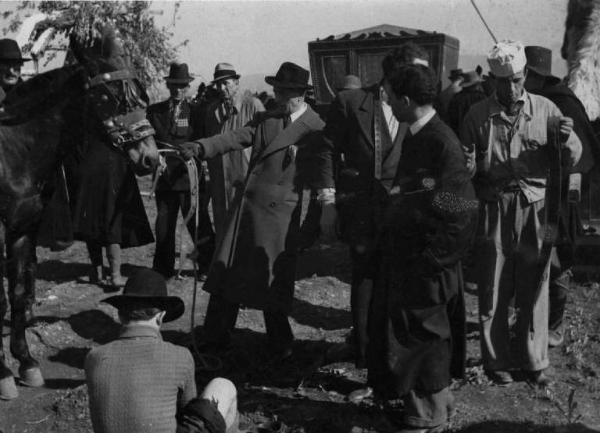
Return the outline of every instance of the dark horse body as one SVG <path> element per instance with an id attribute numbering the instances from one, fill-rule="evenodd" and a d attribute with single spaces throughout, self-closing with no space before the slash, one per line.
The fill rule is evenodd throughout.
<path id="1" fill-rule="evenodd" d="M 93 141 L 109 148 L 118 145 L 125 158 L 129 158 L 137 174 L 148 173 L 158 162 L 158 156 L 151 129 L 141 127 L 140 112 L 145 113 L 144 92 L 123 68 L 121 63 L 104 62 L 100 67 L 86 58 L 87 64 L 69 66 L 37 76 L 10 91 L 0 111 L 4 114 L 0 119 L 0 217 L 4 230 L 4 238 L 0 258 L 8 276 L 8 298 L 11 308 L 10 352 L 20 365 L 19 373 L 22 384 L 39 387 L 44 383 L 38 363 L 30 354 L 25 333 L 28 313 L 34 301 L 35 283 L 35 244 L 37 231 L 44 214 L 44 209 L 52 192 L 52 180 L 66 157 L 85 148 L 86 134 L 100 134 L 105 138 Z M 0 399 L 16 398 L 17 391 L 11 370 L 6 365 L 2 342 L 0 337 Z M 4 287 L 0 287 L 0 326 L 8 309 Z M 118 79 L 112 78 L 107 71 L 122 71 Z M 133 110 L 139 112 L 136 118 L 127 117 Z M 89 97 L 97 89 L 95 99 Z M 118 130 L 115 125 L 124 127 Z"/>

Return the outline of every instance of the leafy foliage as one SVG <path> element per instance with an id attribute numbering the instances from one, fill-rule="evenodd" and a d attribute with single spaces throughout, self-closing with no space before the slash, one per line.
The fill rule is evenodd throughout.
<path id="1" fill-rule="evenodd" d="M 39 2 L 21 1 L 15 10 L 3 13 L 5 18 L 12 17 L 9 27 L 4 32 L 17 30 L 22 23 L 22 17 L 37 10 L 48 15 L 49 18 L 37 24 L 34 32 L 36 37 L 49 27 L 57 29 L 54 38 L 64 37 L 73 32 L 86 43 L 91 41 L 100 25 L 111 24 L 115 27 L 122 42 L 126 56 L 144 85 L 150 89 L 156 88 L 161 81 L 161 78 L 171 62 L 175 61 L 178 47 L 169 42 L 173 35 L 172 31 L 180 3 L 175 3 L 173 23 L 168 27 L 158 27 L 150 10 L 150 1 L 45 1 Z M 186 45 L 188 40 L 181 44 Z"/>

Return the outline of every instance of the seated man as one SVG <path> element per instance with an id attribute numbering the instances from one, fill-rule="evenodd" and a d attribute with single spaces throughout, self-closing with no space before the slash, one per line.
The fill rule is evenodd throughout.
<path id="1" fill-rule="evenodd" d="M 237 431 L 237 400 L 235 386 L 227 379 L 217 378 L 208 384 L 200 398 L 196 398 L 196 386 L 194 376 L 194 361 L 191 354 L 187 349 L 162 341 L 160 330 L 162 323 L 176 320 L 184 313 L 184 303 L 179 297 L 167 296 L 166 280 L 155 271 L 143 269 L 127 281 L 122 295 L 112 296 L 103 301 L 117 308 L 120 322 L 124 325 L 119 338 L 111 343 L 92 349 L 85 359 L 85 371 L 89 393 L 90 411 L 94 433 L 157 433 L 194 432 L 221 433 Z"/>

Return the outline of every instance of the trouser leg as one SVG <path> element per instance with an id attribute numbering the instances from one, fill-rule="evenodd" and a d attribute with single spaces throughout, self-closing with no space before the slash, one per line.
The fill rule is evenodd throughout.
<path id="1" fill-rule="evenodd" d="M 368 314 L 372 297 L 372 285 L 363 284 L 365 277 L 371 254 L 371 248 L 365 245 L 350 245 L 350 252 L 352 267 L 351 298 L 351 310 L 353 325 L 353 329 L 355 344 L 355 355 L 357 367 L 361 368 L 366 366 L 366 358 L 368 342 Z"/>
<path id="2" fill-rule="evenodd" d="M 103 269 L 102 246 L 100 243 L 92 241 L 87 241 L 86 245 L 91 264 L 91 267 L 89 273 L 89 281 L 92 283 L 97 283 L 101 281 L 103 277 Z"/>
<path id="3" fill-rule="evenodd" d="M 177 192 L 167 191 L 156 191 L 156 197 L 157 215 L 155 225 L 156 245 L 153 263 L 153 269 L 160 273 L 166 278 L 168 278 L 174 275 L 175 251 L 175 236 L 179 206 L 179 198 Z"/>
<path id="4" fill-rule="evenodd" d="M 239 309 L 239 304 L 228 301 L 218 294 L 211 294 L 209 299 L 204 324 L 204 329 L 205 341 L 208 343 L 214 343 L 218 345 L 225 345 L 229 343 L 231 336 L 231 332 L 235 327 L 236 322 Z"/>
<path id="5" fill-rule="evenodd" d="M 509 326 L 508 322 L 509 308 L 514 291 L 513 284 L 513 272 L 514 262 L 510 255 L 510 245 L 511 239 L 506 239 L 507 232 L 512 233 L 507 223 L 510 216 L 506 210 L 511 202 L 510 197 L 505 197 L 503 202 L 487 203 L 482 209 L 479 228 L 483 231 L 478 234 L 479 241 L 475 248 L 476 253 L 480 332 L 480 340 L 483 363 L 486 370 L 508 370 L 511 366 Z M 509 257 L 505 256 L 505 250 L 509 252 Z"/>
<path id="6" fill-rule="evenodd" d="M 415 390 L 411 390 L 403 399 L 404 403 L 404 423 L 408 426 L 419 428 L 432 428 L 446 423 L 448 419 L 448 409 L 453 400 L 450 389 L 447 387 L 437 392 L 424 392 Z"/>
<path id="7" fill-rule="evenodd" d="M 265 325 L 270 347 L 276 350 L 282 350 L 290 347 L 293 341 L 293 335 L 287 314 L 280 311 L 266 310 L 262 313 L 264 314 Z"/>
<path id="8" fill-rule="evenodd" d="M 556 253 L 555 249 L 551 258 L 550 271 L 549 298 L 549 330 L 557 330 L 563 324 L 563 318 L 567 300 L 567 296 L 570 284 L 571 276 L 571 269 L 563 270 L 561 268 L 561 264 Z"/>
<path id="9" fill-rule="evenodd" d="M 515 351 L 519 368 L 523 370 L 534 371 L 545 369 L 549 365 L 548 352 L 548 317 L 550 260 L 546 265 L 542 275 L 538 267 L 539 248 L 541 244 L 539 237 L 541 230 L 540 216 L 543 212 L 543 200 L 530 204 L 526 203 L 525 197 L 521 197 L 520 202 L 522 218 L 522 226 L 516 230 L 519 241 L 515 256 L 515 308 L 517 312 L 517 320 L 513 329 L 515 337 Z"/>

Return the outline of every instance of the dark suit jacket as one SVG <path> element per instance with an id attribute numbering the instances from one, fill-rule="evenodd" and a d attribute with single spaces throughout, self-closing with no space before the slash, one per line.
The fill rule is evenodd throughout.
<path id="1" fill-rule="evenodd" d="M 186 133 L 176 137 L 171 134 L 171 116 L 169 99 L 159 103 L 149 106 L 147 113 L 147 118 L 152 125 L 156 132 L 155 139 L 173 145 L 177 145 L 189 140 L 192 135 L 191 126 Z M 166 156 L 167 167 L 158 182 L 156 189 L 160 191 L 190 191 L 189 177 L 185 165 L 179 158 L 172 156 Z M 187 108 L 191 109 L 189 101 L 183 101 L 182 104 L 187 104 Z M 165 148 L 157 142 L 159 148 Z"/>
<path id="2" fill-rule="evenodd" d="M 315 189 L 333 187 L 332 179 L 331 154 L 322 137 L 323 120 L 308 106 L 306 112 L 284 130 L 282 118 L 273 118 L 261 113 L 248 126 L 198 141 L 203 149 L 203 157 L 207 158 L 252 146 L 252 152 L 247 176 L 242 193 L 235 197 L 227 217 L 225 233 L 216 250 L 215 256 L 204 289 L 212 293 L 219 293 L 230 301 L 258 309 L 286 311 L 290 309 L 293 295 L 302 193 L 305 186 Z"/>
<path id="3" fill-rule="evenodd" d="M 344 91 L 340 92 L 332 104 L 327 119 L 325 135 L 338 160 L 343 154 L 343 162 L 339 164 L 336 176 L 336 188 L 338 195 L 338 205 L 343 238 L 350 243 L 361 242 L 372 239 L 377 229 L 383 208 L 387 200 L 387 193 L 380 182 L 375 179 L 374 166 L 375 151 L 374 136 L 375 110 L 381 109 L 377 102 L 380 89 L 379 84 L 368 88 Z M 401 152 L 383 152 L 384 167 L 394 175 Z"/>

